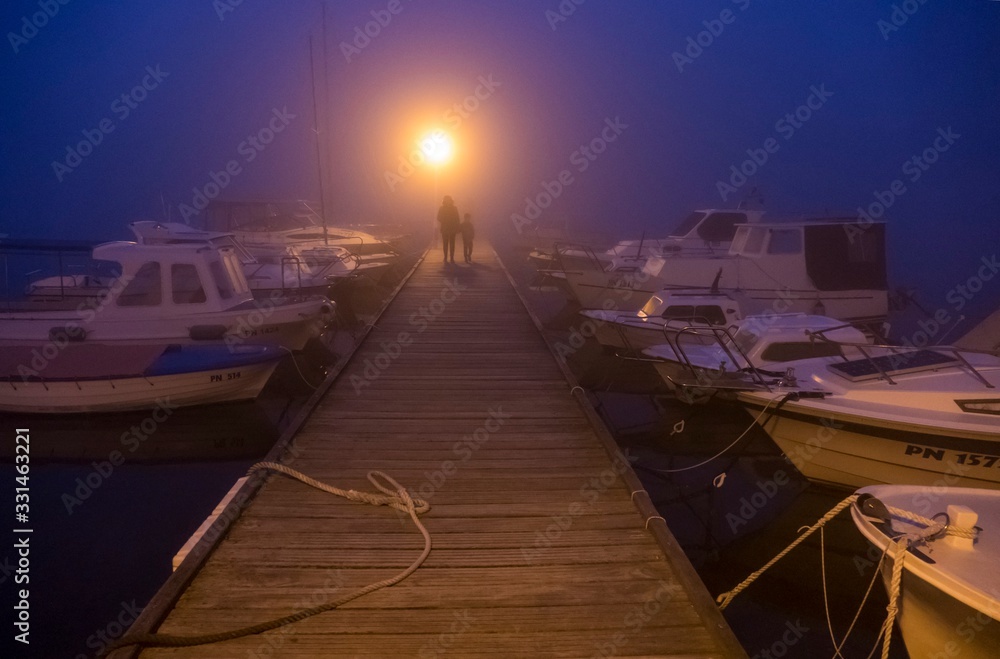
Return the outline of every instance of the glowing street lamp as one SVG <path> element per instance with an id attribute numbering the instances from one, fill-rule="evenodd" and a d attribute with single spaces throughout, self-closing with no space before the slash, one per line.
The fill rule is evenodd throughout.
<path id="1" fill-rule="evenodd" d="M 436 209 L 439 202 L 439 169 L 450 160 L 453 154 L 453 146 L 450 138 L 443 130 L 437 129 L 425 136 L 419 143 L 420 149 L 427 161 L 434 168 L 434 208 Z M 436 230 L 433 234 L 435 245 L 437 240 Z"/>
<path id="2" fill-rule="evenodd" d="M 450 160 L 452 155 L 453 149 L 452 143 L 450 138 L 447 134 L 440 130 L 436 130 L 420 140 L 420 148 L 429 163 L 436 169 Z"/>

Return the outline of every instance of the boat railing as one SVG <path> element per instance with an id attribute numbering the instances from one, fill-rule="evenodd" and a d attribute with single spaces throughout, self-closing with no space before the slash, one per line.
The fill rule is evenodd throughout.
<path id="1" fill-rule="evenodd" d="M 898 384 L 892 377 L 893 372 L 897 375 L 913 371 L 905 369 L 886 369 L 883 362 L 879 360 L 880 355 L 872 354 L 879 351 L 904 359 L 906 354 L 914 354 L 921 351 L 943 353 L 962 366 L 973 377 L 987 388 L 991 389 L 996 388 L 966 359 L 965 354 L 980 354 L 994 356 L 991 352 L 983 350 L 966 349 L 948 345 L 908 346 L 899 346 L 888 344 L 846 342 L 829 338 L 826 334 L 833 330 L 852 326 L 848 324 L 819 330 L 805 332 L 812 340 L 836 344 L 842 348 L 852 348 L 858 351 L 879 375 L 883 379 L 891 385 Z M 851 362 L 842 349 L 839 356 L 846 362 Z M 935 366 L 945 366 L 949 364 L 938 364 Z"/>
<path id="2" fill-rule="evenodd" d="M 665 325 L 663 331 L 664 335 L 680 363 L 687 368 L 693 377 L 697 378 L 706 372 L 705 367 L 696 367 L 691 360 L 683 346 L 683 336 L 707 336 L 713 339 L 723 351 L 733 365 L 738 367 L 740 363 L 733 351 L 733 347 L 746 364 L 741 370 L 749 374 L 755 383 L 769 392 L 771 391 L 762 371 L 754 364 L 748 355 L 739 345 L 729 327 L 723 327 L 710 325 L 706 326 L 689 326 L 673 331 Z"/>

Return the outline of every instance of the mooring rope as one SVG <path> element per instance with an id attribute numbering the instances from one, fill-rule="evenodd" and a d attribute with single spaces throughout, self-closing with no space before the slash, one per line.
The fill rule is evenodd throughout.
<path id="1" fill-rule="evenodd" d="M 323 483 L 285 465 L 271 462 L 260 462 L 253 465 L 248 472 L 248 476 L 264 470 L 278 472 L 318 489 L 354 501 L 379 506 L 384 505 L 409 514 L 413 522 L 424 538 L 424 549 L 418 558 L 407 568 L 395 576 L 369 585 L 329 602 L 279 618 L 231 631 L 193 636 L 181 636 L 165 634 L 144 634 L 128 635 L 109 645 L 104 652 L 108 653 L 120 648 L 135 645 L 158 647 L 184 647 L 214 643 L 260 633 L 303 620 L 307 618 L 338 607 L 362 596 L 400 582 L 412 574 L 425 561 L 431 550 L 431 537 L 417 516 L 430 510 L 429 503 L 421 499 L 413 499 L 405 488 L 385 473 L 378 471 L 369 471 L 367 478 L 381 494 L 342 489 Z"/>
<path id="2" fill-rule="evenodd" d="M 854 494 L 846 498 L 835 506 L 784 549 L 761 568 L 750 575 L 733 589 L 719 595 L 716 600 L 719 605 L 720 610 L 724 610 L 734 598 L 755 581 L 772 566 L 796 547 L 813 533 L 820 528 L 856 500 L 858 495 Z"/>
<path id="3" fill-rule="evenodd" d="M 975 527 L 957 527 L 896 507 L 885 505 L 885 509 L 892 517 L 901 519 L 925 528 L 900 534 L 900 536 L 887 538 L 887 554 L 890 546 L 895 547 L 893 569 L 888 589 L 889 601 L 887 608 L 887 616 L 881 628 L 879 636 L 883 638 L 882 659 L 888 659 L 893 627 L 897 615 L 904 561 L 909 547 L 946 535 L 976 540 L 979 530 Z M 736 596 L 748 587 L 772 566 L 817 530 L 822 529 L 830 520 L 859 499 L 859 494 L 852 494 L 833 507 L 815 523 L 809 527 L 785 549 L 731 590 L 721 594 L 715 599 L 723 611 Z M 835 643 L 835 656 L 839 655 L 843 640 L 840 647 Z"/>

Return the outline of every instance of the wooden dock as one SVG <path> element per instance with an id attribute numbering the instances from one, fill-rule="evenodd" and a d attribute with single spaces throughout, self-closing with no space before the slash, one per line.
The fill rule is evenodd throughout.
<path id="1" fill-rule="evenodd" d="M 407 580 L 311 618 L 264 634 L 192 648 L 144 648 L 141 657 L 429 657 L 600 656 L 741 657 L 746 656 L 628 465 L 551 352 L 493 251 L 480 241 L 474 265 L 445 265 L 438 250 L 429 251 L 294 437 L 294 454 L 282 459 L 292 467 L 337 487 L 372 491 L 365 474 L 383 470 L 432 506 L 421 518 L 434 540 L 428 560 Z M 183 636 L 230 630 L 313 606 L 399 572 L 419 555 L 424 542 L 407 516 L 391 509 L 348 502 L 279 475 L 271 475 L 244 506 L 213 550 L 207 537 L 150 604 L 136 627 Z M 140 654 L 123 650 L 114 657 Z"/>

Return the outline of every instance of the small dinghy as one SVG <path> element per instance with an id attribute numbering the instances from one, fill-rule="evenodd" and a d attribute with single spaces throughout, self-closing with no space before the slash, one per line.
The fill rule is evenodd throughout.
<path id="1" fill-rule="evenodd" d="M 996 570 L 1000 556 L 1000 491 L 949 487 L 943 479 L 938 488 L 903 485 L 881 485 L 862 488 L 850 511 L 855 525 L 879 553 L 888 552 L 881 571 L 892 602 L 896 593 L 897 619 L 910 657 L 995 658 L 1000 652 L 1000 573 Z M 893 585 L 894 568 L 900 568 L 898 588 Z M 900 555 L 905 556 L 901 566 L 898 562 Z"/>

